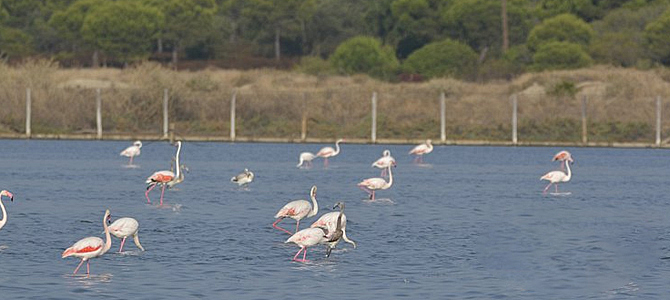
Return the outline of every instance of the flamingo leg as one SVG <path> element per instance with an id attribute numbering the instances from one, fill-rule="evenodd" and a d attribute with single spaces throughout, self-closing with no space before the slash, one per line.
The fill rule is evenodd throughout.
<path id="1" fill-rule="evenodd" d="M 295 230 L 296 234 L 299 230 L 299 226 L 300 220 L 297 220 L 296 227 L 296 232 Z"/>
<path id="2" fill-rule="evenodd" d="M 307 247 L 303 248 L 305 249 L 303 252 L 303 257 L 302 262 L 306 262 L 307 261 L 306 259 Z"/>
<path id="3" fill-rule="evenodd" d="M 556 182 L 555 187 L 555 192 L 558 193 L 558 185 Z"/>
<path id="4" fill-rule="evenodd" d="M 133 158 L 135 157 L 131 156 L 130 157 L 129 165 L 132 165 L 133 162 Z"/>
<path id="5" fill-rule="evenodd" d="M 151 203 L 150 199 L 148 195 L 151 190 L 155 188 L 156 184 L 152 184 L 147 190 L 145 193 L 145 196 L 149 204 Z"/>
<path id="6" fill-rule="evenodd" d="M 87 277 L 90 273 L 90 262 L 91 261 L 87 260 Z"/>
<path id="7" fill-rule="evenodd" d="M 543 194 L 546 194 L 547 190 L 549 189 L 552 184 L 551 181 L 545 188 L 543 191 Z"/>
<path id="8" fill-rule="evenodd" d="M 327 156 L 324 160 L 324 166 L 326 169 L 329 165 L 329 162 Z"/>
<path id="9" fill-rule="evenodd" d="M 79 269 L 84 262 L 83 258 L 82 260 L 78 265 L 75 270 L 74 269 L 73 275 L 77 273 Z"/>
<path id="10" fill-rule="evenodd" d="M 163 204 L 163 198 L 166 185 L 164 184 L 163 184 L 161 192 L 160 205 L 161 207 Z"/>
<path id="11" fill-rule="evenodd" d="M 373 189 L 371 195 L 370 200 L 375 200 L 375 192 Z"/>
<path id="12" fill-rule="evenodd" d="M 296 259 L 298 256 L 305 248 L 301 247 L 300 249 L 293 258 L 292 260 L 297 261 L 297 259 Z"/>
<path id="13" fill-rule="evenodd" d="M 126 239 L 126 238 L 125 236 L 122 240 L 121 245 L 119 251 L 119 253 L 121 253 Z"/>
<path id="14" fill-rule="evenodd" d="M 293 234 L 289 231 L 277 225 L 283 218 L 280 218 L 278 219 L 272 224 L 273 228 L 281 230 L 289 234 L 290 235 L 292 235 Z"/>

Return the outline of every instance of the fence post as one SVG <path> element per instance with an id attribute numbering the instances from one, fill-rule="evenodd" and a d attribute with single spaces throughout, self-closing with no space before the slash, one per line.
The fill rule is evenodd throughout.
<path id="1" fill-rule="evenodd" d="M 657 95 L 656 102 L 656 139 L 655 143 L 657 147 L 661 145 L 661 116 L 662 108 L 661 97 Z"/>
<path id="2" fill-rule="evenodd" d="M 372 114 L 371 135 L 371 139 L 372 143 L 376 143 L 376 136 L 377 106 L 377 92 L 373 92 L 372 99 Z"/>
<path id="3" fill-rule="evenodd" d="M 26 92 L 26 135 L 29 139 L 31 136 L 31 89 L 27 87 Z"/>
<path id="4" fill-rule="evenodd" d="M 236 98 L 237 90 L 234 90 L 233 93 L 231 101 L 230 123 L 230 137 L 231 141 L 235 141 L 236 135 L 235 131 L 235 126 L 236 102 Z"/>
<path id="5" fill-rule="evenodd" d="M 515 146 L 518 142 L 517 133 L 518 115 L 517 110 L 518 112 L 518 105 L 517 94 L 513 94 L 512 97 L 513 110 L 512 121 L 512 141 Z"/>
<path id="6" fill-rule="evenodd" d="M 587 144 L 588 140 L 587 133 L 587 112 L 586 107 L 587 101 L 587 97 L 588 96 L 584 95 L 582 96 L 581 107 L 582 127 L 582 142 L 583 144 Z"/>
<path id="7" fill-rule="evenodd" d="M 303 143 L 306 139 L 307 127 L 307 121 L 306 102 L 306 94 L 307 93 L 303 92 L 302 97 L 302 113 L 301 132 L 301 140 Z"/>
<path id="8" fill-rule="evenodd" d="M 446 92 L 442 91 L 440 97 L 440 104 L 441 124 L 441 140 L 444 144 L 446 141 L 446 108 L 445 97 L 445 93 Z"/>
<path id="9" fill-rule="evenodd" d="M 168 117 L 168 100 L 169 102 L 168 95 L 168 88 L 164 89 L 163 106 L 163 138 L 168 138 L 168 126 L 169 122 Z"/>
<path id="10" fill-rule="evenodd" d="M 100 89 L 96 89 L 96 114 L 97 134 L 97 139 L 102 139 L 102 127 L 101 106 L 101 91 Z"/>

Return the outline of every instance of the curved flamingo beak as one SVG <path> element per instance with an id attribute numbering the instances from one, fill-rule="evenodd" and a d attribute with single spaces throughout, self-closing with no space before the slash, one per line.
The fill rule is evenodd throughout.
<path id="1" fill-rule="evenodd" d="M 5 191 L 5 194 L 10 200 L 11 201 L 13 202 L 13 194 L 11 192 L 7 191 Z"/>
<path id="2" fill-rule="evenodd" d="M 111 224 L 111 213 L 107 218 L 107 220 L 106 220 L 108 224 Z"/>

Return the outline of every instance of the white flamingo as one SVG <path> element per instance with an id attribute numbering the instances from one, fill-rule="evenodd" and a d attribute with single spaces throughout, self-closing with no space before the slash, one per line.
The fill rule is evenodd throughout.
<path id="1" fill-rule="evenodd" d="M 369 194 L 371 200 L 375 200 L 375 190 L 385 190 L 391 187 L 393 183 L 393 177 L 391 167 L 388 167 L 389 180 L 388 182 L 382 178 L 369 178 L 364 180 L 357 185 Z"/>
<path id="2" fill-rule="evenodd" d="M 416 157 L 414 161 L 416 163 L 423 163 L 423 155 L 427 154 L 432 152 L 433 150 L 432 140 L 431 139 L 427 139 L 425 143 L 416 146 L 410 151 L 409 152 L 410 155 L 416 155 Z"/>
<path id="3" fill-rule="evenodd" d="M 123 150 L 120 154 L 122 156 L 129 157 L 130 159 L 128 165 L 132 165 L 134 156 L 139 156 L 141 153 L 142 142 L 140 141 L 135 141 L 132 146 L 130 146 Z"/>
<path id="4" fill-rule="evenodd" d="M 231 182 L 237 183 L 239 187 L 240 186 L 246 186 L 253 181 L 255 176 L 254 173 L 245 168 L 243 172 L 231 178 Z"/>
<path id="5" fill-rule="evenodd" d="M 571 177 L 572 173 L 571 175 L 570 163 L 566 163 L 567 173 L 567 175 L 565 172 L 561 171 L 552 171 L 547 173 L 540 178 L 540 180 L 545 180 L 549 181 L 549 183 L 545 188 L 543 192 L 545 194 L 552 184 L 556 185 L 555 186 L 555 192 L 558 193 L 558 183 L 562 182 L 566 182 L 570 181 Z"/>
<path id="6" fill-rule="evenodd" d="M 144 249 L 140 243 L 138 234 L 139 228 L 139 223 L 136 219 L 128 217 L 124 217 L 118 219 L 112 223 L 109 227 L 110 233 L 116 237 L 122 239 L 119 251 L 121 253 L 125 242 L 127 237 L 132 236 L 137 247 L 142 251 L 144 251 Z"/>
<path id="7" fill-rule="evenodd" d="M 301 152 L 299 156 L 299 163 L 297 166 L 298 168 L 303 167 L 303 166 L 308 168 L 312 166 L 312 161 L 315 157 L 316 159 L 316 155 L 310 152 Z"/>
<path id="8" fill-rule="evenodd" d="M 150 199 L 148 195 L 151 190 L 155 188 L 158 184 L 162 185 L 160 204 L 162 207 L 163 203 L 163 199 L 165 188 L 171 182 L 181 177 L 181 168 L 176 168 L 176 174 L 173 172 L 168 170 L 158 171 L 149 176 L 145 182 L 148 184 L 145 194 L 148 203 L 151 203 Z M 180 141 L 176 141 L 177 151 L 175 157 L 175 165 L 180 166 L 180 159 L 179 159 L 182 142 Z"/>
<path id="9" fill-rule="evenodd" d="M 7 222 L 8 218 L 7 212 L 5 208 L 4 204 L 2 201 L 2 196 L 5 196 L 9 198 L 12 203 L 13 201 L 13 194 L 10 192 L 6 190 L 2 190 L 1 192 L 0 190 L 0 207 L 2 211 L 3 217 L 3 218 L 0 222 L 0 229 L 4 227 Z"/>
<path id="10" fill-rule="evenodd" d="M 383 152 L 383 156 L 377 160 L 372 164 L 372 167 L 376 167 L 377 168 L 382 169 L 381 174 L 382 177 L 386 176 L 386 169 L 391 166 L 396 166 L 396 162 L 394 158 L 391 155 L 390 150 L 384 150 Z"/>
<path id="11" fill-rule="evenodd" d="M 112 243 L 107 223 L 111 217 L 109 209 L 107 209 L 103 218 L 103 226 L 106 240 L 104 241 L 98 237 L 87 237 L 80 240 L 70 247 L 65 250 L 62 254 L 62 258 L 73 256 L 81 259 L 81 261 L 72 274 L 76 274 L 79 269 L 84 262 L 87 262 L 87 275 L 90 275 L 90 264 L 89 259 L 101 256 L 107 252 L 111 247 L 111 243 Z"/>
<path id="12" fill-rule="evenodd" d="M 323 215 L 309 227 L 311 228 L 317 228 L 315 227 L 327 228 L 329 238 L 333 241 L 328 242 L 327 257 L 329 256 L 331 251 L 339 242 L 341 237 L 345 242 L 352 244 L 355 249 L 356 247 L 356 243 L 348 238 L 346 234 L 346 225 L 347 219 L 344 213 L 344 206 L 345 206 L 343 202 L 337 202 L 333 208 L 334 209 L 338 207 L 340 208 L 340 212 L 330 212 Z"/>
<path id="13" fill-rule="evenodd" d="M 561 170 L 564 170 L 564 167 L 566 163 L 566 161 L 572 163 L 574 163 L 574 161 L 572 157 L 570 152 L 564 150 L 559 152 L 553 157 L 552 161 L 560 161 L 561 163 Z"/>
<path id="14" fill-rule="evenodd" d="M 324 167 L 328 167 L 329 163 L 328 158 L 333 157 L 339 154 L 340 150 L 340 146 L 338 145 L 342 142 L 345 142 L 345 139 L 338 139 L 336 142 L 336 147 L 334 150 L 332 147 L 328 146 L 323 148 L 316 153 L 316 156 L 324 158 Z"/>
<path id="15" fill-rule="evenodd" d="M 298 200 L 292 201 L 283 206 L 277 213 L 274 218 L 278 219 L 271 225 L 275 228 L 283 231 L 289 234 L 294 234 L 289 231 L 277 225 L 285 218 L 291 218 L 297 221 L 296 226 L 296 233 L 299 229 L 300 220 L 307 217 L 312 217 L 318 213 L 318 204 L 316 199 L 316 195 L 317 187 L 313 185 L 310 191 L 310 196 L 312 203 L 305 200 Z"/>
<path id="16" fill-rule="evenodd" d="M 326 243 L 328 242 L 328 238 L 324 229 L 318 227 L 316 228 L 309 228 L 298 231 L 285 241 L 285 243 L 293 242 L 301 248 L 295 255 L 292 260 L 300 262 L 309 262 L 306 259 L 307 248 L 319 244 Z M 297 259 L 298 255 L 303 251 L 303 259 Z"/>

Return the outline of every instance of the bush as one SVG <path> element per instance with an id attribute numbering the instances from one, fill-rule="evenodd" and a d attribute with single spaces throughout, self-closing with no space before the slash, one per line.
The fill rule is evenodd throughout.
<path id="1" fill-rule="evenodd" d="M 374 38 L 363 36 L 359 36 L 350 39 L 339 45 L 330 59 L 332 66 L 341 73 L 350 75 L 358 73 L 364 73 L 376 78 L 387 79 L 391 79 L 399 67 L 399 63 L 394 54 L 394 50 L 389 47 L 382 46 L 381 42 Z"/>
<path id="2" fill-rule="evenodd" d="M 315 56 L 306 56 L 301 58 L 300 63 L 295 66 L 296 71 L 311 75 L 330 75 L 335 73 L 330 63 L 325 60 Z"/>
<path id="3" fill-rule="evenodd" d="M 441 77 L 452 76 L 461 78 L 465 78 L 473 75 L 476 71 L 477 55 L 469 46 L 449 39 L 429 44 L 412 53 L 403 64 L 403 69 L 407 72 L 418 73 L 428 78 L 433 77 Z"/>
<path id="4" fill-rule="evenodd" d="M 670 35 L 670 11 L 668 11 L 654 21 L 648 24 L 644 31 L 644 35 L 646 42 L 647 49 L 651 52 L 654 57 L 664 63 L 670 63 L 670 44 L 667 39 Z"/>
<path id="5" fill-rule="evenodd" d="M 544 44 L 540 47 L 533 57 L 533 69 L 538 70 L 572 69 L 579 68 L 588 66 L 592 64 L 592 59 L 584 50 L 580 45 L 568 42 L 561 42 L 555 41 Z"/>
<path id="6" fill-rule="evenodd" d="M 570 14 L 562 14 L 544 21 L 530 32 L 527 42 L 528 47 L 533 51 L 537 51 L 543 44 L 554 41 L 566 41 L 584 46 L 588 46 L 591 40 L 594 35 L 594 31 L 589 24 L 575 16 Z"/>

